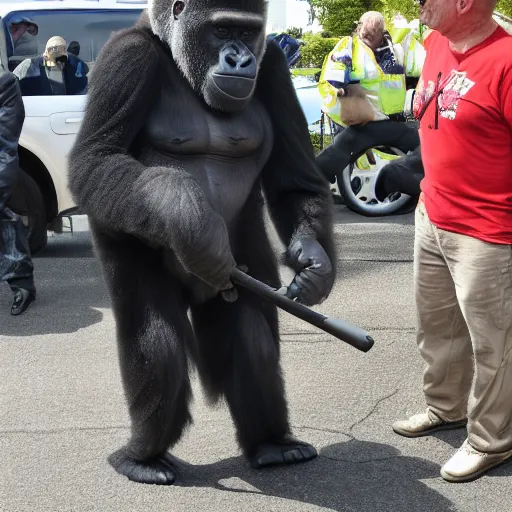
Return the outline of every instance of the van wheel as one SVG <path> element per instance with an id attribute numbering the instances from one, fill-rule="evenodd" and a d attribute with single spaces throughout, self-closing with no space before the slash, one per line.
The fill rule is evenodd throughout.
<path id="1" fill-rule="evenodd" d="M 37 183 L 25 172 L 21 170 L 15 187 L 13 200 L 12 210 L 17 214 L 28 219 L 27 234 L 28 241 L 31 253 L 33 255 L 41 251 L 47 244 L 47 214 L 46 207 L 43 196 Z"/>

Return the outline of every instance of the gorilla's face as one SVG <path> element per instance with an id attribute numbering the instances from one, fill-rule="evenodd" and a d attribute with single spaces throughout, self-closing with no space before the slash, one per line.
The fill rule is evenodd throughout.
<path id="1" fill-rule="evenodd" d="M 204 0 L 176 0 L 171 4 L 164 0 L 150 0 L 148 12 L 154 33 L 170 47 L 175 62 L 193 89 L 204 98 L 205 102 L 212 108 L 223 111 L 232 112 L 243 109 L 252 97 L 255 89 L 258 71 L 265 49 L 266 3 L 262 0 L 215 0 L 211 2 Z"/>

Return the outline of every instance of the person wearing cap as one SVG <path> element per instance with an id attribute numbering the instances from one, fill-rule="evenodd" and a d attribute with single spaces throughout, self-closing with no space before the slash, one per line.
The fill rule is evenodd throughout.
<path id="1" fill-rule="evenodd" d="M 67 42 L 60 36 L 54 36 L 48 40 L 43 55 L 30 59 L 26 59 L 17 66 L 13 73 L 20 79 L 21 92 L 24 96 L 45 95 L 67 95 L 86 94 L 88 83 L 88 66 L 74 55 L 67 52 Z"/>

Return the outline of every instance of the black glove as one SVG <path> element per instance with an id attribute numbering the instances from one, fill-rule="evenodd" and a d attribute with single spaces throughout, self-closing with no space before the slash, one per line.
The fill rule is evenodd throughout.
<path id="1" fill-rule="evenodd" d="M 295 299 L 300 303 L 310 306 L 322 303 L 327 297 L 332 289 L 335 275 L 329 258 L 325 251 L 318 241 L 312 238 L 305 238 L 294 241 L 288 249 L 286 255 L 289 265 L 298 273 L 288 288 L 287 295 L 290 299 Z"/>

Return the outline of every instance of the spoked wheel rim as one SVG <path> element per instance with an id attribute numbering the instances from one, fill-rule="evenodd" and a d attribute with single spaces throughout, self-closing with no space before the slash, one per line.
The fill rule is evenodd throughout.
<path id="1" fill-rule="evenodd" d="M 398 148 L 380 146 L 369 149 L 352 162 L 341 173 L 342 184 L 344 192 L 343 195 L 346 202 L 351 206 L 363 213 L 374 215 L 386 215 L 396 212 L 406 205 L 411 198 L 411 196 L 397 192 L 380 201 L 375 197 L 375 186 L 376 178 L 381 168 L 391 161 L 405 155 L 406 154 Z"/>

